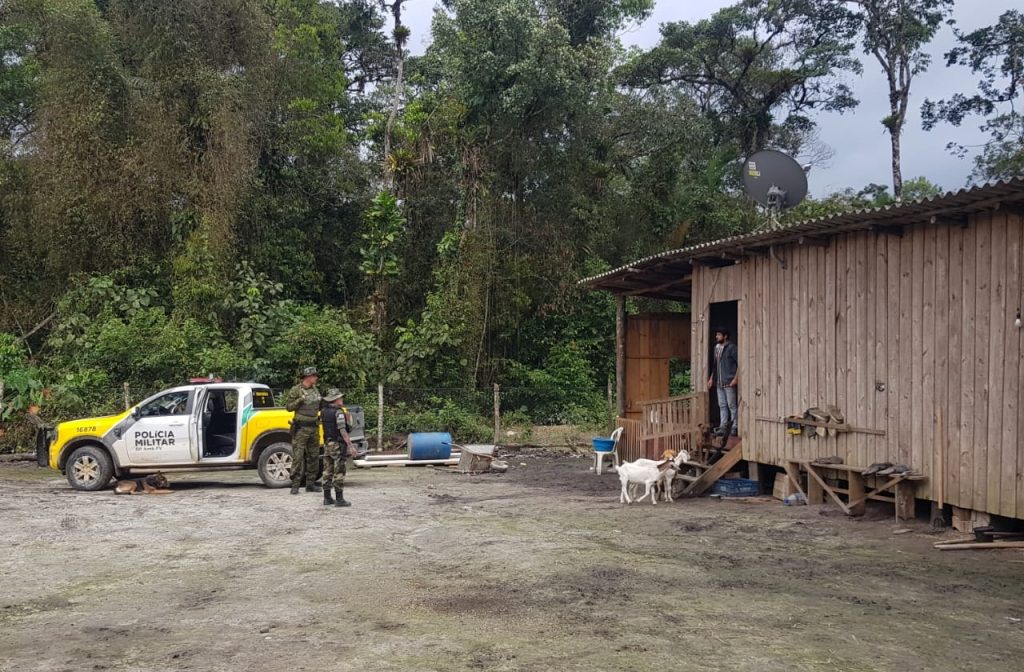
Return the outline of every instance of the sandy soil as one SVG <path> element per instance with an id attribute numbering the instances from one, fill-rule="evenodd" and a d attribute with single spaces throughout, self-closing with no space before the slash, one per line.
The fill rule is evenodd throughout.
<path id="1" fill-rule="evenodd" d="M 356 506 L 346 510 L 322 507 L 318 495 L 263 489 L 254 471 L 174 476 L 174 495 L 145 497 L 73 492 L 58 474 L 28 464 L 0 464 L 0 671 L 159 670 L 537 670 L 845 670 L 1021 670 L 1024 647 L 1024 554 L 1014 551 L 940 553 L 930 548 L 935 538 L 924 522 L 897 536 L 887 511 L 871 519 L 851 520 L 812 508 L 704 499 L 621 507 L 614 475 L 594 476 L 583 459 L 533 455 L 514 458 L 506 475 L 461 476 L 426 468 L 355 470 L 346 493 Z"/>

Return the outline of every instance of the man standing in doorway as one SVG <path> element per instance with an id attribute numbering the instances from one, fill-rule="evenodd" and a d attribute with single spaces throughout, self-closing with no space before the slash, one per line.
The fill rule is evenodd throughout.
<path id="1" fill-rule="evenodd" d="M 715 333 L 716 344 L 714 354 L 714 363 L 711 375 L 707 383 L 709 389 L 716 388 L 720 412 L 720 424 L 716 432 L 721 436 L 738 435 L 738 370 L 737 347 L 730 339 L 730 334 L 727 328 L 719 327 Z"/>

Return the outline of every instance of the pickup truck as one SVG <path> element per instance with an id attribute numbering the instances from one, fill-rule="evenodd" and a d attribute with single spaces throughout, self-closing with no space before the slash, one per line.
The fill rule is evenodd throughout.
<path id="1" fill-rule="evenodd" d="M 257 469 L 265 486 L 276 488 L 288 485 L 292 456 L 289 426 L 294 413 L 275 406 L 272 389 L 260 383 L 193 383 L 165 390 L 148 398 L 121 414 L 68 421 L 39 431 L 36 448 L 38 464 L 63 472 L 70 485 L 77 490 L 95 491 L 106 487 L 112 478 L 163 472 Z M 366 451 L 363 411 L 359 406 L 348 406 L 347 410 L 352 428 L 350 437 L 360 453 Z"/>

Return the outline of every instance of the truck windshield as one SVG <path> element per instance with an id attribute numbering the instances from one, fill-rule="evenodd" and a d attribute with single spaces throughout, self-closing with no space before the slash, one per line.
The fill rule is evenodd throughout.
<path id="1" fill-rule="evenodd" d="M 257 409 L 264 408 L 274 408 L 275 404 L 272 392 L 267 389 L 253 389 L 253 407 Z"/>

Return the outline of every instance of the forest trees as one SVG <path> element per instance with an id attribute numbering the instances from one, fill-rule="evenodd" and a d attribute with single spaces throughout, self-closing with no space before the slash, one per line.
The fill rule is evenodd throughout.
<path id="1" fill-rule="evenodd" d="M 848 4 L 857 8 L 857 16 L 863 27 L 863 47 L 865 52 L 875 57 L 884 72 L 888 84 L 889 114 L 881 122 L 890 136 L 893 195 L 898 202 L 903 198 L 903 187 L 901 149 L 902 135 L 905 126 L 911 88 L 914 78 L 926 70 L 932 59 L 925 49 L 953 7 L 953 0 L 848 0 Z"/>
<path id="2" fill-rule="evenodd" d="M 946 54 L 947 66 L 965 66 L 980 77 L 976 91 L 972 94 L 957 94 L 948 100 L 936 101 L 927 100 L 922 109 L 925 129 L 930 130 L 942 121 L 959 127 L 969 115 L 985 118 L 980 129 L 990 137 L 975 158 L 975 167 L 972 177 L 979 180 L 1006 179 L 1024 174 L 1024 113 L 1020 110 L 1024 104 L 1024 12 L 1010 10 L 1001 15 L 995 25 L 969 32 L 955 31 L 959 44 Z M 949 148 L 962 157 L 968 148 L 956 143 L 950 143 Z"/>
<path id="3" fill-rule="evenodd" d="M 861 48 L 914 73 L 947 1 L 740 0 L 702 21 L 665 24 L 655 47 L 626 51 L 618 36 L 651 15 L 655 0 L 441 0 L 435 13 L 425 54 L 409 54 L 408 0 L 10 0 L 0 3 L 0 338 L 16 367 L 53 392 L 50 408 L 94 406 L 125 380 L 142 389 L 203 372 L 288 384 L 297 367 L 313 359 L 338 383 L 471 390 L 498 381 L 518 405 L 545 398 L 544 418 L 565 418 L 602 404 L 600 390 L 611 370 L 613 306 L 606 296 L 581 290 L 576 280 L 659 250 L 750 230 L 762 221 L 738 188 L 739 160 L 755 150 L 774 146 L 809 160 L 821 152 L 814 135 L 819 114 L 849 112 L 858 104 L 846 82 L 861 69 Z M 978 73 L 979 90 L 925 105 L 929 124 L 956 123 L 977 115 L 992 139 L 979 159 L 976 177 L 1007 175 L 1020 168 L 1021 14 L 1014 10 L 989 29 L 964 32 L 946 61 Z M 806 213 L 823 213 L 890 199 L 885 187 L 871 186 L 807 203 Z M 870 11 L 912 10 L 913 23 L 872 22 Z M 934 193 L 934 184 L 908 180 L 903 195 Z"/>

